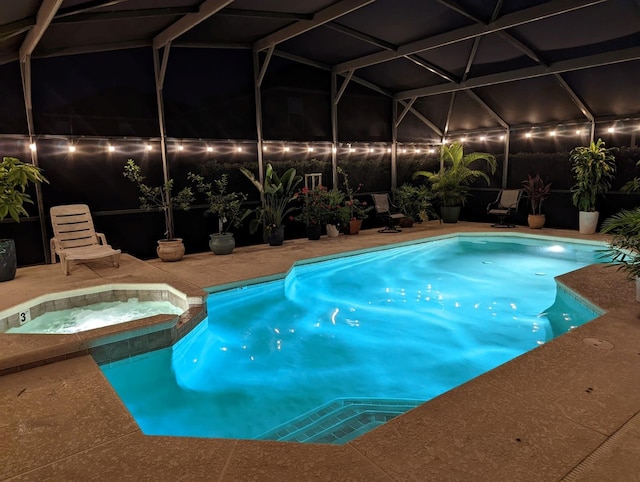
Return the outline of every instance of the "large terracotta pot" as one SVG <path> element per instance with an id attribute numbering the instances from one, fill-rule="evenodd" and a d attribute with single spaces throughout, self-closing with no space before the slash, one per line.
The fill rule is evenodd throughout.
<path id="1" fill-rule="evenodd" d="M 352 219 L 345 226 L 344 233 L 350 235 L 355 235 L 359 234 L 360 228 L 361 230 L 362 220 L 358 219 Z"/>
<path id="2" fill-rule="evenodd" d="M 157 254 L 159 258 L 164 262 L 172 262 L 181 260 L 183 257 L 185 252 L 185 248 L 183 242 L 181 238 L 168 239 L 158 240 Z"/>
<path id="3" fill-rule="evenodd" d="M 209 246 L 212 252 L 217 255 L 227 255 L 232 253 L 236 245 L 234 237 L 232 233 L 217 233 L 210 235 Z"/>
<path id="4" fill-rule="evenodd" d="M 17 258 L 16 254 L 15 243 L 13 239 L 0 239 L 0 282 L 7 281 L 14 279 L 15 277 L 17 266 Z"/>
<path id="5" fill-rule="evenodd" d="M 545 215 L 543 214 L 529 214 L 528 219 L 528 226 L 532 229 L 540 229 L 544 226 L 546 219 Z"/>

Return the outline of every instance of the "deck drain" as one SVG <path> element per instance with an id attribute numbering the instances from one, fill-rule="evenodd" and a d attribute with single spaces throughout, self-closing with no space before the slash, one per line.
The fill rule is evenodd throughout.
<path id="1" fill-rule="evenodd" d="M 597 338 L 592 337 L 588 337 L 583 339 L 584 343 L 598 349 L 607 351 L 612 350 L 614 346 L 611 342 Z"/>

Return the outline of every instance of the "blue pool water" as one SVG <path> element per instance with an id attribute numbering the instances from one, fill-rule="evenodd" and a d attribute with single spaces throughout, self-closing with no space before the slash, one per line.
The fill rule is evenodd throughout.
<path id="1" fill-rule="evenodd" d="M 467 235 L 426 242 L 296 266 L 285 279 L 235 288 L 211 294 L 208 299 L 209 318 L 173 347 L 101 368 L 145 434 L 237 438 L 258 438 L 312 442 L 343 443 L 418 405 L 530 350 L 600 314 L 558 287 L 553 277 L 601 261 L 598 251 L 604 246 L 510 236 L 475 236 Z"/>

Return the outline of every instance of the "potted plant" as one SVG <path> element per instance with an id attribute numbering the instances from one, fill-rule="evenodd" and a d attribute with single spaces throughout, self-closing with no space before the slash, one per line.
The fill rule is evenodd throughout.
<path id="1" fill-rule="evenodd" d="M 551 184 L 541 178 L 538 173 L 534 176 L 529 174 L 527 179 L 522 182 L 522 187 L 525 197 L 529 198 L 529 203 L 531 208 L 531 212 L 528 217 L 528 224 L 531 229 L 541 229 L 545 223 L 545 216 L 541 210 L 543 201 L 550 195 Z"/>
<path id="2" fill-rule="evenodd" d="M 196 190 L 204 195 L 208 204 L 208 208 L 204 214 L 213 214 L 218 216 L 218 233 L 210 234 L 209 246 L 212 252 L 217 255 L 226 255 L 232 253 L 236 243 L 233 234 L 229 229 L 240 227 L 245 218 L 251 213 L 250 209 L 242 209 L 242 204 L 247 198 L 245 193 L 227 192 L 228 184 L 228 175 L 222 174 L 219 179 L 214 180 L 215 187 L 210 183 L 205 181 L 204 177 L 190 172 L 187 177 L 196 185 Z"/>
<path id="3" fill-rule="evenodd" d="M 368 213 L 374 206 L 368 206 L 366 202 L 353 197 L 361 190 L 363 185 L 359 184 L 357 189 L 354 190 L 349 183 L 348 173 L 338 166 L 337 172 L 343 176 L 343 184 L 345 191 L 345 199 L 344 203 L 348 210 L 349 214 L 349 218 L 348 222 L 344 223 L 344 230 L 345 234 L 354 235 L 359 233 L 362 225 L 362 221 L 366 218 Z"/>
<path id="4" fill-rule="evenodd" d="M 250 231 L 255 234 L 258 225 L 262 224 L 265 240 L 272 246 L 282 245 L 284 240 L 284 221 L 286 217 L 294 208 L 289 203 L 297 197 L 296 188 L 302 180 L 301 176 L 297 175 L 294 168 L 287 169 L 282 176 L 278 176 L 269 162 L 265 170 L 264 182 L 260 182 L 251 171 L 243 167 L 240 168 L 241 172 L 251 181 L 261 195 L 262 201 L 262 206 L 256 209 L 257 216 L 250 224 Z"/>
<path id="5" fill-rule="evenodd" d="M 170 197 L 174 182 L 171 178 L 161 186 L 152 187 L 145 184 L 140 168 L 133 159 L 129 159 L 124 167 L 124 176 L 137 185 L 140 193 L 139 199 L 142 209 L 159 211 L 163 213 L 165 222 L 165 239 L 158 240 L 157 255 L 163 261 L 180 261 L 184 255 L 185 250 L 182 238 L 175 238 L 169 214 L 171 209 L 177 209 L 188 210 L 195 199 L 190 187 L 183 188 L 174 198 Z"/>
<path id="6" fill-rule="evenodd" d="M 431 185 L 432 191 L 439 202 L 441 211 L 442 221 L 446 223 L 454 223 L 458 220 L 461 207 L 465 204 L 467 199 L 470 195 L 469 187 L 472 182 L 479 178 L 485 179 L 488 185 L 490 180 L 487 174 L 483 171 L 469 168 L 476 161 L 482 160 L 486 162 L 491 174 L 495 173 L 496 167 L 496 161 L 494 156 L 488 153 L 474 152 L 464 155 L 463 144 L 453 142 L 450 146 L 445 144 L 441 148 L 441 155 L 442 169 L 438 172 L 418 171 L 413 174 L 413 178 L 422 177 L 427 178 Z"/>
<path id="7" fill-rule="evenodd" d="M 630 278 L 636 280 L 636 301 L 640 302 L 640 208 L 637 207 L 630 210 L 622 210 L 604 221 L 602 225 L 602 233 L 612 234 L 612 236 L 609 241 L 609 246 L 605 254 L 611 258 L 613 264 L 618 265 L 618 269 L 626 271 Z"/>
<path id="8" fill-rule="evenodd" d="M 425 222 L 431 217 L 440 219 L 433 209 L 433 205 L 431 201 L 433 195 L 428 186 L 424 185 L 420 186 L 416 186 L 406 183 L 395 191 L 395 203 L 398 207 L 405 217 L 399 220 L 400 227 L 411 227 L 415 221 Z"/>
<path id="9" fill-rule="evenodd" d="M 317 184 L 313 189 L 303 188 L 298 197 L 303 199 L 301 211 L 294 219 L 304 223 L 306 228 L 308 240 L 319 240 L 321 236 L 322 225 L 326 223 L 324 206 L 323 204 L 326 191 L 326 187 Z"/>
<path id="10" fill-rule="evenodd" d="M 605 143 L 600 139 L 596 142 L 591 142 L 589 146 L 580 146 L 573 149 L 570 153 L 571 169 L 576 183 L 571 187 L 572 202 L 579 210 L 579 230 L 581 234 L 593 234 L 596 230 L 599 214 L 596 210 L 596 202 L 599 195 L 604 196 L 610 188 L 616 172 L 615 158 L 612 153 L 613 149 L 604 147 Z"/>
<path id="11" fill-rule="evenodd" d="M 48 181 L 43 175 L 41 169 L 34 165 L 25 163 L 16 158 L 10 157 L 3 157 L 0 167 L 0 221 L 9 216 L 18 223 L 20 215 L 28 216 L 24 203 L 34 204 L 26 190 L 29 184 L 37 184 Z M 17 267 L 17 259 L 14 239 L 0 239 L 0 282 L 14 279 Z"/>
<path id="12" fill-rule="evenodd" d="M 324 192 L 321 199 L 321 204 L 323 211 L 322 218 L 325 220 L 327 233 L 328 237 L 337 237 L 344 226 L 349 223 L 351 217 L 351 213 L 349 209 L 345 204 L 345 193 L 338 189 L 333 189 Z"/>

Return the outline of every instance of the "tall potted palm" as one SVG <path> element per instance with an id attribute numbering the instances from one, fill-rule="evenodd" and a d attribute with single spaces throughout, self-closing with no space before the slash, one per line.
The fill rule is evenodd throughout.
<path id="1" fill-rule="evenodd" d="M 31 197 L 26 191 L 28 184 L 37 184 L 48 181 L 43 175 L 41 169 L 34 165 L 25 163 L 16 158 L 10 157 L 3 157 L 0 167 L 0 221 L 9 216 L 18 223 L 21 215 L 28 215 L 24 205 L 26 203 L 33 204 Z M 14 239 L 0 239 L 0 282 L 14 279 L 17 267 L 17 259 Z"/>
<path id="2" fill-rule="evenodd" d="M 142 209 L 159 211 L 163 213 L 165 224 L 165 238 L 158 240 L 157 254 L 160 259 L 167 262 L 178 261 L 184 257 L 185 249 L 182 238 L 175 238 L 169 212 L 172 209 L 188 210 L 195 199 L 190 187 L 183 188 L 175 197 L 171 196 L 174 181 L 170 179 L 161 186 L 150 186 L 145 183 L 140 168 L 133 159 L 129 159 L 124 167 L 124 176 L 137 185 L 140 193 L 139 199 Z"/>
<path id="3" fill-rule="evenodd" d="M 430 182 L 434 196 L 439 200 L 441 212 L 442 221 L 446 223 L 454 223 L 458 221 L 460 210 L 470 195 L 470 186 L 476 179 L 481 178 L 490 183 L 489 177 L 483 170 L 473 169 L 469 166 L 476 161 L 485 161 L 491 174 L 494 174 L 497 166 L 495 156 L 489 153 L 475 152 L 464 154 L 463 145 L 459 143 L 441 146 L 441 156 L 442 168 L 439 172 L 417 171 L 413 174 L 413 178 L 424 177 Z"/>
<path id="4" fill-rule="evenodd" d="M 295 209 L 289 205 L 297 196 L 297 187 L 303 179 L 297 174 L 294 168 L 288 169 L 280 176 L 275 172 L 271 164 L 267 163 L 263 182 L 255 178 L 254 174 L 243 166 L 239 169 L 249 179 L 260 194 L 262 199 L 262 205 L 256 209 L 257 217 L 250 222 L 250 232 L 255 233 L 258 226 L 262 223 L 265 240 L 272 246 L 282 245 L 284 240 L 284 221 L 287 215 Z"/>
<path id="5" fill-rule="evenodd" d="M 591 142 L 589 146 L 577 146 L 570 153 L 570 160 L 572 164 L 572 171 L 575 182 L 571 189 L 572 199 L 573 204 L 579 209 L 579 230 L 581 234 L 593 234 L 596 230 L 599 214 L 596 208 L 598 196 L 604 196 L 610 188 L 616 172 L 615 158 L 612 152 L 614 148 L 605 148 L 605 143 L 600 139 L 595 142 Z"/>

